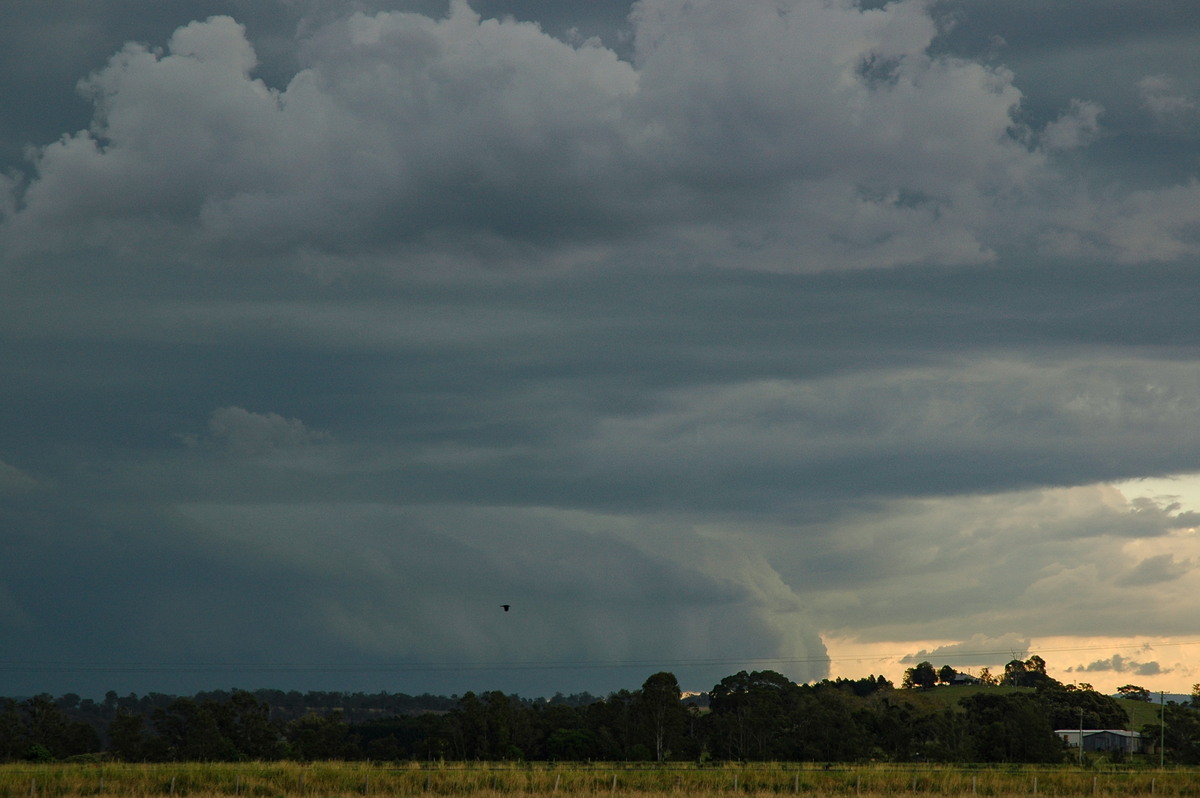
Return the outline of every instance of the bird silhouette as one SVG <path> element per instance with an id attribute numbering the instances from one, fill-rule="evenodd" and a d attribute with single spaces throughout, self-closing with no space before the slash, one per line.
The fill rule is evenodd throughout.
<path id="1" fill-rule="evenodd" d="M 511 605 L 507 604 L 502 604 L 501 606 L 505 612 L 509 611 Z"/>

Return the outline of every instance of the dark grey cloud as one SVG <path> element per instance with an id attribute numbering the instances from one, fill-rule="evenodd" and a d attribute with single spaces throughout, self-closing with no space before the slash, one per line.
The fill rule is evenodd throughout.
<path id="1" fill-rule="evenodd" d="M 1190 562 L 1176 562 L 1172 554 L 1163 554 L 1147 558 L 1139 562 L 1118 580 L 1119 584 L 1136 586 L 1145 585 L 1153 585 L 1177 579 L 1192 570 Z"/>
<path id="2" fill-rule="evenodd" d="M 877 10 L 797 4 L 781 19 L 767 7 L 748 6 L 734 16 L 661 1 L 635 7 L 632 64 L 600 43 L 565 44 L 531 22 L 485 20 L 460 1 L 441 20 L 410 12 L 357 14 L 313 28 L 298 48 L 299 70 L 283 88 L 253 76 L 259 60 L 245 26 L 225 15 L 191 23 L 173 32 L 164 50 L 130 44 L 80 85 L 97 107 L 93 126 L 39 149 L 27 184 L 15 183 L 5 237 L 13 253 L 62 252 L 121 239 L 162 257 L 181 247 L 205 258 L 225 251 L 360 254 L 380 247 L 405 261 L 438 261 L 448 255 L 496 260 L 606 259 L 618 244 L 645 243 L 644 258 L 689 242 L 708 242 L 715 257 L 782 272 L 918 262 L 967 263 L 991 260 L 1015 233 L 1045 238 L 1052 250 L 1080 253 L 1099 245 L 1125 259 L 1155 259 L 1194 251 L 1186 232 L 1189 216 L 1163 212 L 1165 197 L 1133 195 L 1083 207 L 1060 196 L 1074 182 L 1050 157 L 1096 138 L 1097 105 L 1074 102 L 1042 129 L 1014 125 L 1022 95 L 1009 71 L 927 54 L 938 29 L 923 7 L 904 3 Z M 864 63 L 895 63 L 895 78 L 879 83 L 862 71 Z M 1152 236 L 1162 238 L 1155 251 L 1131 251 Z M 1049 216 L 1031 217 L 1026 206 L 1036 198 Z M 756 58 L 740 60 L 738 53 L 757 44 Z M 1118 212 L 1126 218 L 1119 226 L 1103 222 Z M 842 30 L 843 43 L 819 33 Z M 62 240 L 64 222 L 77 232 Z"/>
<path id="3" fill-rule="evenodd" d="M 1200 88 L 1195 73 L 1195 44 L 1200 24 L 1193 6 L 1184 0 L 1147 4 L 1126 0 L 1090 4 L 1086 14 L 1070 2 L 1014 0 L 975 2 L 946 2 L 938 6 L 953 25 L 938 44 L 949 52 L 1005 64 L 1015 72 L 1023 91 L 1022 116 L 1037 123 L 1054 119 L 1071 100 L 1091 101 L 1104 108 L 1103 131 L 1096 142 L 1080 154 L 1097 180 L 1108 181 L 1116 177 L 1130 184 L 1154 185 L 1179 179 L 1181 169 L 1193 178 L 1197 170 L 1195 125 L 1187 131 L 1165 119 L 1147 119 L 1147 102 L 1160 95 L 1176 112 L 1195 99 Z"/>
<path id="4" fill-rule="evenodd" d="M 950 664 L 954 667 L 977 665 L 989 666 L 1007 655 L 1009 659 L 1023 659 L 1030 654 L 1030 639 L 1016 634 L 1007 634 L 992 638 L 978 634 L 963 642 L 941 646 L 928 650 L 922 650 L 902 658 L 902 664 L 914 665 L 922 661 L 929 661 L 936 664 Z"/>
<path id="5" fill-rule="evenodd" d="M 1200 524 L 1200 515 L 1193 511 L 1189 511 L 1178 514 L 1175 519 L 1179 527 L 1194 527 Z"/>
<path id="6" fill-rule="evenodd" d="M 1165 669 L 1156 661 L 1140 662 L 1116 654 L 1109 658 L 1094 661 L 1085 666 L 1081 665 L 1074 668 L 1068 668 L 1068 671 L 1079 673 L 1111 672 L 1141 676 L 1153 676 L 1170 672 L 1169 668 Z"/>
<path id="7" fill-rule="evenodd" d="M 695 690 L 740 667 L 773 667 L 801 680 L 829 672 L 825 639 L 844 636 L 947 657 L 1061 635 L 1184 635 L 1193 627 L 1197 561 L 1188 497 L 1132 499 L 1107 482 L 1197 472 L 1196 144 L 1187 132 L 1198 74 L 1188 59 L 1131 60 L 1152 43 L 1178 54 L 1190 31 L 1165 3 L 1132 18 L 1105 4 L 1094 17 L 1067 3 L 1038 6 L 1045 28 L 1020 26 L 1027 3 L 953 4 L 763 3 L 496 3 L 207 3 L 24 8 L 2 35 L 80 43 L 44 73 L 45 52 L 10 48 L 0 84 L 38 83 L 0 113 L 6 173 L 0 210 L 0 406 L 0 627 L 29 660 L 4 664 L 7 692 L 280 685 L 375 689 L 611 690 L 671 667 Z"/>

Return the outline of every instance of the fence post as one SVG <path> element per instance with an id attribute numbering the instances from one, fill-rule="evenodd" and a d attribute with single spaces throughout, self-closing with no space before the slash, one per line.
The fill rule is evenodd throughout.
<path id="1" fill-rule="evenodd" d="M 797 793 L 799 792 L 799 774 L 798 771 L 795 775 L 794 786 L 794 792 Z"/>
<path id="2" fill-rule="evenodd" d="M 733 783 L 733 792 L 738 792 L 738 776 L 735 772 Z"/>
<path id="3" fill-rule="evenodd" d="M 36 778 L 31 778 L 29 793 L 30 798 L 34 797 L 36 790 Z"/>
<path id="4" fill-rule="evenodd" d="M 558 791 L 561 779 L 561 774 L 557 774 L 553 790 L 555 793 Z"/>
<path id="5" fill-rule="evenodd" d="M 1097 794 L 1098 786 L 1097 780 L 1097 776 L 1093 775 L 1093 789 L 1092 791 L 1093 795 Z"/>
<path id="6" fill-rule="evenodd" d="M 1033 783 L 1033 794 L 1037 796 L 1038 790 L 1038 781 L 1036 776 L 1034 776 Z"/>
<path id="7" fill-rule="evenodd" d="M 173 775 L 171 779 L 170 786 L 170 795 L 175 795 L 176 777 Z"/>
<path id="8" fill-rule="evenodd" d="M 972 777 L 972 795 L 976 794 L 976 786 L 977 776 L 973 774 Z"/>
<path id="9" fill-rule="evenodd" d="M 617 773 L 614 771 L 613 775 L 611 791 L 615 794 L 617 783 Z"/>

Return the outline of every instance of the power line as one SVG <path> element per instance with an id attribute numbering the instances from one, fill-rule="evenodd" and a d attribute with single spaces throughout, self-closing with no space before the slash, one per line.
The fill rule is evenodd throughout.
<path id="1" fill-rule="evenodd" d="M 779 657 L 736 657 L 669 659 L 505 661 L 453 661 L 364 663 L 360 662 L 296 663 L 272 663 L 226 662 L 198 663 L 26 660 L 0 661 L 0 672 L 107 673 L 221 673 L 245 672 L 264 673 L 362 673 L 515 670 L 593 670 L 629 668 L 698 667 L 722 665 L 818 664 L 855 662 L 866 663 L 901 662 L 918 658 L 955 659 L 997 659 L 1011 660 L 1014 656 L 1012 649 L 944 652 L 926 652 L 915 654 Z M 1091 651 L 1121 651 L 1200 644 L 1199 640 L 1119 645 L 1098 645 L 1037 648 L 1037 652 L 1046 654 Z"/>

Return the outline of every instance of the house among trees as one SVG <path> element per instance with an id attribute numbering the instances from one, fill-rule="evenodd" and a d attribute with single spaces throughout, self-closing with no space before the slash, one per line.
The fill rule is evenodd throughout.
<path id="1" fill-rule="evenodd" d="M 1105 730 L 1087 729 L 1062 729 L 1054 731 L 1070 748 L 1077 748 L 1082 733 L 1084 751 L 1105 752 L 1140 753 L 1145 750 L 1145 740 L 1142 734 L 1134 731 L 1103 729 Z"/>

